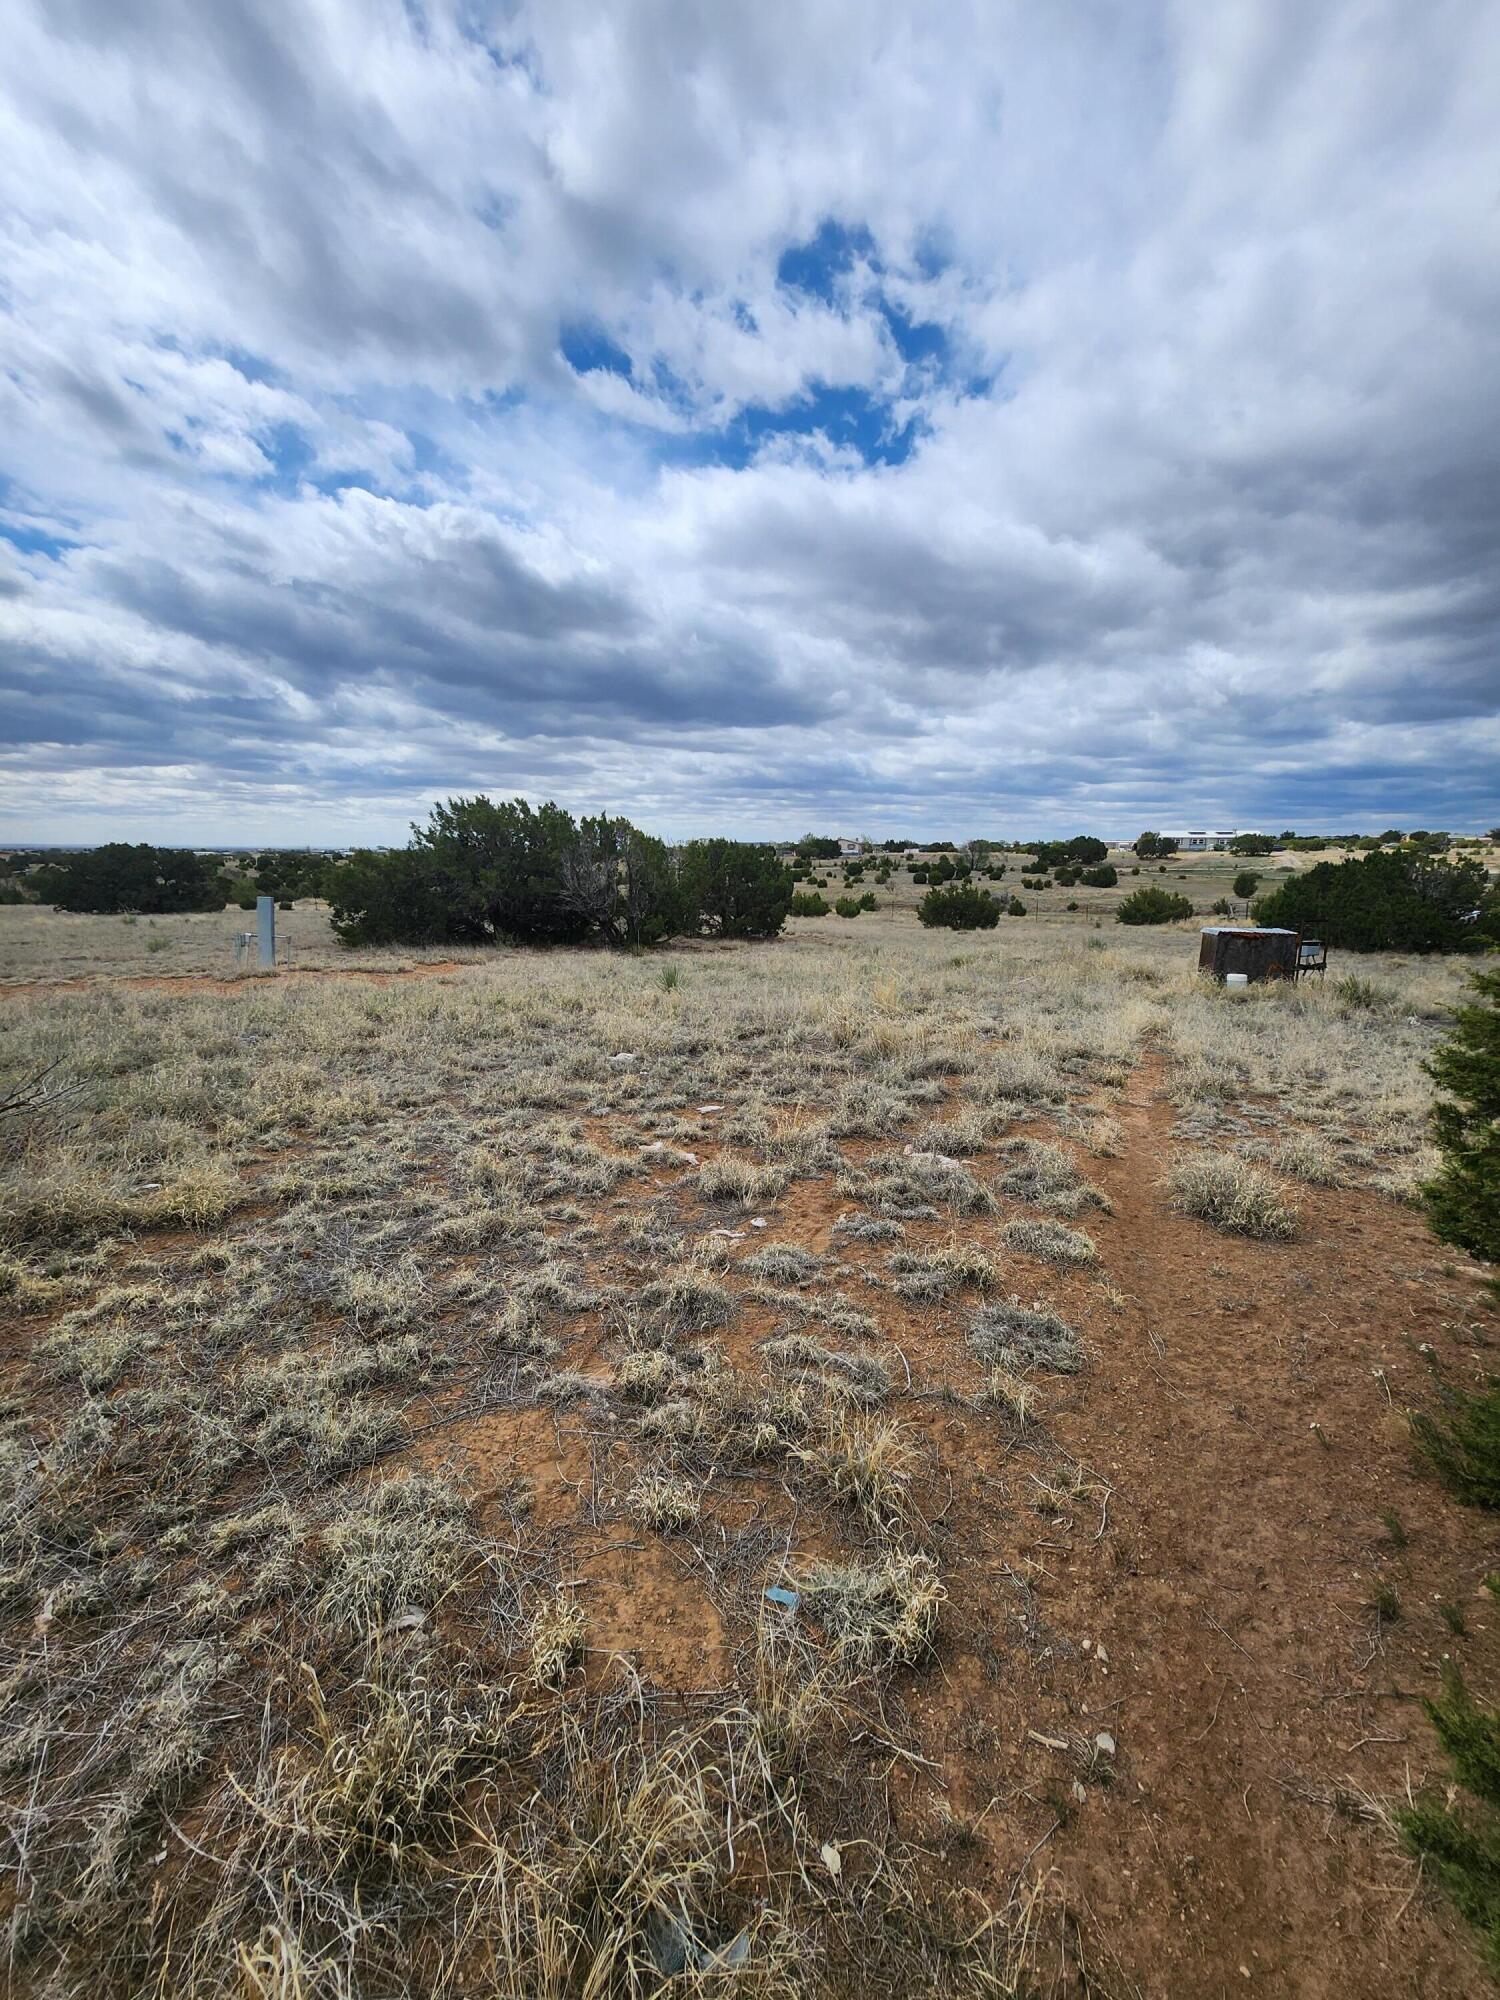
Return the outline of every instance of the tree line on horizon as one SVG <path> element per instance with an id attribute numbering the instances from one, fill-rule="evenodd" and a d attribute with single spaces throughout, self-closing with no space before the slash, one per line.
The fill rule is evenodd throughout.
<path id="1" fill-rule="evenodd" d="M 645 948 L 676 937 L 768 938 L 779 934 L 787 915 L 823 915 L 828 906 L 808 893 L 816 865 L 833 861 L 840 844 L 830 836 L 805 835 L 789 868 L 773 844 L 708 837 L 672 847 L 619 816 L 574 816 L 555 803 L 493 802 L 483 795 L 437 805 L 403 849 L 354 851 L 271 850 L 237 857 L 116 842 L 68 853 L 15 853 L 0 889 L 4 901 L 37 900 L 73 912 L 153 915 L 252 906 L 257 893 L 274 895 L 285 907 L 300 896 L 327 899 L 336 936 L 349 945 L 519 943 Z M 1463 951 L 1500 945 L 1500 892 L 1472 853 L 1447 859 L 1448 834 L 1390 831 L 1361 840 L 1361 852 L 1339 863 L 1319 863 L 1254 902 L 1254 917 L 1350 950 Z M 1018 897 L 980 895 L 973 873 L 998 882 L 1006 870 L 985 857 L 1024 851 L 1061 886 L 1113 887 L 1118 877 L 1103 839 L 1081 836 L 1025 846 L 989 841 L 927 843 L 912 879 L 930 891 L 918 913 L 927 926 L 990 928 L 1000 913 L 1026 914 Z M 1192 915 L 1190 900 L 1144 886 L 1114 912 L 1124 923 L 1165 923 Z M 898 842 L 863 858 L 843 856 L 846 886 L 874 865 L 877 884 L 888 881 Z M 1243 834 L 1234 844 L 1241 854 L 1264 855 L 1289 838 Z M 1147 831 L 1133 845 L 1142 858 L 1173 854 L 1171 838 Z M 875 906 L 869 895 L 835 905 L 842 915 Z M 1234 888 L 1248 897 L 1259 878 L 1242 872 Z"/>

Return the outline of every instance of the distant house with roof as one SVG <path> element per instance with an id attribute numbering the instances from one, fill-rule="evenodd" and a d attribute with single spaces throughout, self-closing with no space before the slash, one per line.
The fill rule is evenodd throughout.
<path id="1" fill-rule="evenodd" d="M 1200 827 L 1181 831 L 1163 830 L 1161 837 L 1175 842 L 1179 851 L 1186 852 L 1220 850 L 1228 849 L 1234 841 L 1243 835 L 1258 833 L 1256 829 L 1213 827 Z"/>

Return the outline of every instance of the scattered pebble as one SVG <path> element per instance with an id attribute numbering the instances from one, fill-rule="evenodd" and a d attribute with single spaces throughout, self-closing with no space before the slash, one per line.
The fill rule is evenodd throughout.
<path id="1" fill-rule="evenodd" d="M 1112 1757 L 1116 1751 L 1116 1743 L 1112 1734 L 1107 1731 L 1099 1731 L 1095 1737 L 1095 1745 L 1097 1750 L 1104 1755 Z"/>

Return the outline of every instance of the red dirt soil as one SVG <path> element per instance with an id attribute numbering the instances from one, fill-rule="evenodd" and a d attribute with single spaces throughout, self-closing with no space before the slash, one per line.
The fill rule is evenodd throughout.
<path id="1" fill-rule="evenodd" d="M 1155 1058 L 1139 1067 L 1117 1112 L 1124 1134 L 1118 1158 L 1083 1163 L 1115 1207 L 1086 1221 L 1101 1250 L 1099 1271 L 1061 1273 L 1008 1252 L 992 1219 L 962 1227 L 963 1236 L 998 1251 L 1021 1295 L 1042 1294 L 1085 1332 L 1089 1363 L 1078 1378 L 1043 1378 L 1041 1422 L 1026 1429 L 954 1396 L 981 1382 L 962 1335 L 973 1302 L 916 1308 L 846 1272 L 836 1281 L 877 1314 L 911 1370 L 914 1395 L 891 1399 L 929 1460 L 924 1492 L 948 1591 L 935 1663 L 897 1683 L 910 1743 L 939 1770 L 901 1765 L 892 1780 L 907 1835 L 945 1854 L 941 1866 L 1000 1899 L 1023 1861 L 1054 1869 L 1107 1991 L 1192 2000 L 1227 1994 L 1418 1996 L 1481 1993 L 1487 1982 L 1467 1932 L 1359 1800 L 1396 1797 L 1434 1772 L 1437 1744 L 1419 1703 L 1452 1651 L 1480 1690 L 1500 1681 L 1500 1612 L 1480 1582 L 1500 1561 L 1500 1539 L 1486 1518 L 1453 1502 L 1413 1460 L 1400 1408 L 1430 1398 L 1430 1369 L 1472 1379 L 1476 1277 L 1449 1264 L 1417 1215 L 1367 1191 L 1303 1190 L 1297 1240 L 1281 1246 L 1226 1237 L 1166 1206 L 1171 1113 Z M 665 1687 L 721 1685 L 732 1658 L 721 1620 L 681 1552 L 620 1518 L 586 1526 L 579 1497 L 588 1480 L 586 1416 L 528 1409 L 445 1426 L 443 1447 L 478 1488 L 520 1476 L 587 1572 L 591 1644 L 623 1650 Z M 826 1254 L 841 1201 L 829 1180 L 801 1181 L 766 1209 L 771 1227 L 734 1248 L 792 1241 Z M 1082 1498 L 1037 1512 L 1037 1477 L 1056 1472 L 1060 1452 L 1088 1470 Z M 747 1300 L 725 1342 L 738 1361 L 770 1328 Z M 559 1365 L 598 1365 L 599 1332 L 591 1328 Z M 1401 1614 L 1386 1622 L 1371 1607 L 1378 1581 L 1399 1593 Z M 1103 1729 L 1118 1747 L 1091 1770 L 1079 1750 Z M 909 1247 L 948 1236 L 948 1224 L 908 1229 Z M 951 1813 L 981 1822 L 951 1850 Z M 1437 1601 L 1459 1608 L 1468 1631 L 1455 1639 Z M 791 1567 L 818 1531 L 802 1514 Z M 1409 1539 L 1400 1547 L 1381 1517 L 1391 1511 Z M 710 1489 L 716 1519 L 736 1522 Z"/>

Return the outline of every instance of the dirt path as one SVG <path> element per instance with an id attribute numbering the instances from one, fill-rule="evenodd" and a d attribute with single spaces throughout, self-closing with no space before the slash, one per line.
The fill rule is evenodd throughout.
<path id="1" fill-rule="evenodd" d="M 1494 1685 L 1499 1661 L 1492 1601 L 1476 1587 L 1497 1556 L 1497 1537 L 1481 1515 L 1457 1507 L 1415 1468 L 1378 1369 L 1398 1404 L 1425 1393 L 1424 1340 L 1457 1372 L 1467 1372 L 1438 1249 L 1416 1216 L 1368 1193 L 1304 1191 L 1299 1239 L 1288 1246 L 1238 1242 L 1168 1210 L 1161 1187 L 1173 1110 L 1158 1098 L 1160 1064 L 1138 1068 L 1120 1112 L 1126 1143 L 1102 1175 L 1117 1212 L 1096 1226 L 1106 1269 L 1129 1301 L 1077 1407 L 1055 1425 L 1060 1442 L 1111 1481 L 1111 1531 L 1090 1559 L 1074 1560 L 1064 1601 L 1049 1593 L 1050 1616 L 1106 1642 L 1121 1779 L 1096 1814 L 1090 1806 L 1057 1842 L 1064 1872 L 1147 1995 L 1443 1995 L 1477 1991 L 1483 1977 L 1460 1924 L 1425 1891 L 1381 1827 L 1359 1816 L 1357 1792 L 1391 1795 L 1426 1773 L 1435 1745 L 1416 1696 L 1436 1689 L 1441 1655 L 1458 1649 L 1479 1686 Z M 1399 1591 L 1403 1615 L 1388 1625 L 1369 1607 L 1377 1578 Z M 1438 1614 L 1437 1597 L 1462 1607 L 1469 1635 L 1458 1641 Z M 1381 1512 L 1394 1509 L 1410 1541 L 1397 1549 Z"/>

